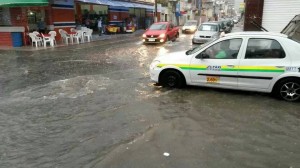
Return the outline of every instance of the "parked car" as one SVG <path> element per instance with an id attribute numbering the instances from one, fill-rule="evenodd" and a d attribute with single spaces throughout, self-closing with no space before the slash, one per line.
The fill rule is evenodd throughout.
<path id="1" fill-rule="evenodd" d="M 234 24 L 237 24 L 239 21 L 238 17 L 234 17 L 233 20 Z"/>
<path id="2" fill-rule="evenodd" d="M 198 28 L 194 35 L 193 39 L 192 40 L 193 44 L 196 43 L 205 43 L 217 38 L 219 38 L 220 34 L 223 30 L 222 28 L 222 24 L 219 22 L 206 22 L 202 24 L 198 27 Z"/>
<path id="3" fill-rule="evenodd" d="M 186 33 L 191 32 L 193 33 L 197 30 L 198 24 L 197 20 L 188 20 L 184 25 L 182 28 L 182 33 Z"/>
<path id="4" fill-rule="evenodd" d="M 179 36 L 179 27 L 175 27 L 172 23 L 166 22 L 158 22 L 151 25 L 142 36 L 143 38 L 143 42 L 146 43 L 163 43 L 170 40 L 175 41 Z"/>
<path id="5" fill-rule="evenodd" d="M 231 33 L 233 26 L 234 28 L 234 23 L 232 19 L 226 19 L 225 21 L 226 25 L 225 23 L 225 28 L 224 29 L 225 33 Z"/>
<path id="6" fill-rule="evenodd" d="M 240 33 L 232 33 L 228 34 L 223 37 L 187 51 L 172 53 L 155 58 L 150 66 L 150 76 L 152 80 L 166 87 L 174 87 L 179 88 L 185 85 L 192 85 L 221 88 L 243 90 L 271 93 L 279 98 L 289 101 L 300 101 L 300 44 L 283 34 L 264 32 L 242 32 Z"/>

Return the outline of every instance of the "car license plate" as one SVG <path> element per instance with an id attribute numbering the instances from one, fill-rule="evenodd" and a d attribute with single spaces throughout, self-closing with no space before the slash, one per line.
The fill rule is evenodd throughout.
<path id="1" fill-rule="evenodd" d="M 211 76 L 207 76 L 206 79 L 207 79 L 207 83 L 219 83 L 220 79 L 220 77 Z"/>
<path id="2" fill-rule="evenodd" d="M 153 42 L 157 39 L 154 38 L 149 38 L 148 41 Z"/>

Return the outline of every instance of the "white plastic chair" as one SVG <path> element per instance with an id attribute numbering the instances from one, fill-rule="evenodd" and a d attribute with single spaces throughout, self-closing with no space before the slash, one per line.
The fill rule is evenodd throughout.
<path id="1" fill-rule="evenodd" d="M 72 32 L 76 32 L 78 31 L 74 28 L 70 28 L 70 31 Z"/>
<path id="2" fill-rule="evenodd" d="M 59 32 L 61 36 L 62 41 L 64 42 L 64 40 L 67 45 L 70 39 L 71 41 L 70 35 L 66 34 L 68 33 L 62 29 L 59 29 Z"/>
<path id="3" fill-rule="evenodd" d="M 77 43 L 79 44 L 79 38 L 82 42 L 83 39 L 82 32 L 81 30 L 77 30 L 75 35 L 73 35 L 73 38 L 76 39 Z"/>
<path id="4" fill-rule="evenodd" d="M 44 34 L 42 34 L 44 47 L 46 47 L 46 45 L 49 41 L 51 47 L 52 46 L 53 48 L 54 44 L 54 41 L 52 37 L 51 36 L 49 37 L 45 37 Z"/>
<path id="5" fill-rule="evenodd" d="M 40 33 L 36 31 L 31 32 L 36 35 L 40 35 Z"/>
<path id="6" fill-rule="evenodd" d="M 57 45 L 56 40 L 55 38 L 57 34 L 56 31 L 51 31 L 47 34 L 50 34 L 52 39 L 53 39 L 55 45 Z"/>
<path id="7" fill-rule="evenodd" d="M 84 35 L 84 38 L 87 38 L 87 41 L 90 42 L 92 38 L 92 37 L 93 30 L 92 29 L 88 29 Z"/>
<path id="8" fill-rule="evenodd" d="M 32 42 L 32 47 L 34 42 L 35 44 L 35 46 L 38 47 L 40 43 L 41 46 L 42 44 L 42 38 L 37 36 L 33 33 L 29 33 L 29 37 L 31 38 Z"/>

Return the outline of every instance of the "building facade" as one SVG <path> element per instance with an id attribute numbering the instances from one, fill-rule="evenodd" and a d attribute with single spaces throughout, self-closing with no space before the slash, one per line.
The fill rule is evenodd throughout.
<path id="1" fill-rule="evenodd" d="M 102 17 L 104 24 L 113 24 L 121 27 L 129 23 L 133 23 L 138 28 L 145 29 L 153 22 L 153 15 L 154 5 L 153 0 L 148 0 L 140 1 L 136 0 L 130 2 L 126 1 L 102 0 L 27 0 L 0 0 L 0 37 L 1 39 L 0 46 L 14 46 L 14 40 L 15 34 L 21 33 L 22 39 L 22 45 L 28 45 L 30 41 L 27 33 L 38 29 L 37 25 L 42 21 L 45 23 L 47 30 L 55 30 L 57 33 L 59 29 L 63 29 L 68 32 L 72 28 L 84 26 L 96 29 L 97 19 Z M 58 33 L 57 34 L 57 39 L 61 39 Z"/>
<path id="2" fill-rule="evenodd" d="M 263 30 L 259 27 L 261 26 L 268 31 L 275 32 L 281 32 L 284 28 L 295 16 L 300 14 L 300 1 L 298 0 L 284 0 L 286 1 L 278 0 L 249 0 L 245 1 L 245 15 L 244 30 L 247 31 L 258 31 Z"/>

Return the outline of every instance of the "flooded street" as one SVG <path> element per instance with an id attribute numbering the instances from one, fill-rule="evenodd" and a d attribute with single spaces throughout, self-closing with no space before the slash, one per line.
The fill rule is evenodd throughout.
<path id="1" fill-rule="evenodd" d="M 296 168 L 300 166 L 300 104 L 281 101 L 274 98 L 267 94 L 196 87 L 187 87 L 183 89 L 168 89 L 156 86 L 150 81 L 149 72 L 149 65 L 156 55 L 192 48 L 192 35 L 182 35 L 174 42 L 161 45 L 143 45 L 140 39 L 136 37 L 129 39 L 101 41 L 67 47 L 60 47 L 52 49 L 33 51 L 0 51 L 0 167 L 7 168 L 139 168 L 210 168 L 231 167 L 244 168 L 248 167 L 263 168 L 269 167 L 276 168 Z M 168 156 L 163 155 L 168 152 Z"/>

